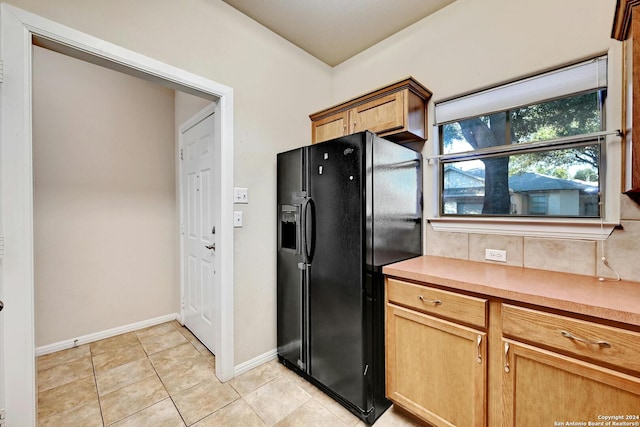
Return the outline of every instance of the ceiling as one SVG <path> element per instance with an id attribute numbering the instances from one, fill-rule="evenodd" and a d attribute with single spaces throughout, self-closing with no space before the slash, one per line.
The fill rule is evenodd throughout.
<path id="1" fill-rule="evenodd" d="M 456 0 L 222 0 L 230 5 L 330 66 L 335 66 L 382 40 L 450 4 Z"/>

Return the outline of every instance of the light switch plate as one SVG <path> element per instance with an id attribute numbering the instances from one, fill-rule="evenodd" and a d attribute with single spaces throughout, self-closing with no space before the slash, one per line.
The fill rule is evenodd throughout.
<path id="1" fill-rule="evenodd" d="M 246 188 L 235 187 L 234 190 L 234 203 L 247 204 L 248 202 L 248 189 Z"/>

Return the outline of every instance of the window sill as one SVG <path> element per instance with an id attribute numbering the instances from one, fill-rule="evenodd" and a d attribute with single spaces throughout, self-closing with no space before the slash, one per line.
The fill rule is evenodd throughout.
<path id="1" fill-rule="evenodd" d="M 528 218 L 476 218 L 440 217 L 427 219 L 435 231 L 444 232 L 455 232 L 485 234 L 493 234 L 532 237 L 539 237 L 563 239 L 606 240 L 613 230 L 619 224 L 606 222 L 602 223 L 598 220 L 583 220 L 579 221 L 567 219 L 553 219 L 539 220 Z"/>

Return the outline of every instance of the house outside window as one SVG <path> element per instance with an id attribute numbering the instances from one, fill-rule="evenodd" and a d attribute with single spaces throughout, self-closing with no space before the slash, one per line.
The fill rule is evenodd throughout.
<path id="1" fill-rule="evenodd" d="M 603 181 L 603 150 L 605 113 L 604 104 L 607 92 L 607 57 L 603 56 L 551 72 L 436 104 L 436 118 L 438 129 L 440 156 L 440 214 L 471 217 L 488 216 L 513 217 L 549 217 L 600 218 Z"/>

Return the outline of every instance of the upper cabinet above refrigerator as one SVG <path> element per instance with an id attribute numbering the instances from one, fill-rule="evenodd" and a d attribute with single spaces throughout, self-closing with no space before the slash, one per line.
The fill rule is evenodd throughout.
<path id="1" fill-rule="evenodd" d="M 423 142 L 427 137 L 427 106 L 432 93 L 417 81 L 410 77 L 406 79 L 381 88 L 367 94 L 310 115 L 312 123 L 312 144 L 367 130 L 387 139 L 398 143 L 417 142 Z"/>

